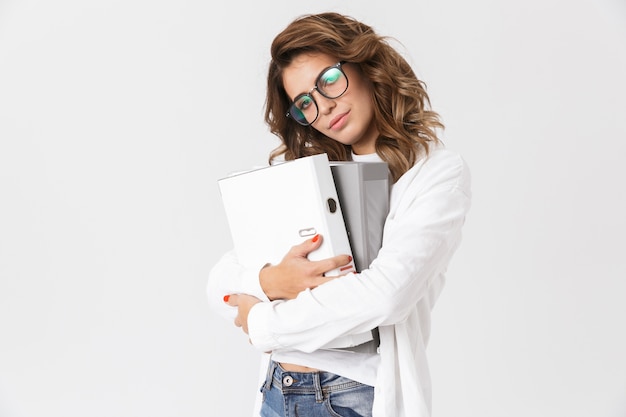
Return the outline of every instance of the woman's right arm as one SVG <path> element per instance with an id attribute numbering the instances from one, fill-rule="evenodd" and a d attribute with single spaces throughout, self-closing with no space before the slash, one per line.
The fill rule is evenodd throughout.
<path id="1" fill-rule="evenodd" d="M 337 269 L 348 264 L 352 261 L 352 257 L 348 255 L 340 255 L 316 261 L 308 261 L 308 254 L 319 248 L 324 238 L 318 234 L 312 238 L 292 247 L 278 265 L 267 265 L 259 272 L 259 279 L 262 290 L 270 300 L 282 300 L 295 299 L 299 293 L 305 290 L 314 288 L 335 278 L 323 276 L 325 272 Z"/>
<path id="2" fill-rule="evenodd" d="M 210 271 L 206 289 L 210 307 L 219 314 L 224 317 L 231 320 L 235 318 L 237 314 L 237 309 L 229 305 L 224 302 L 224 296 L 232 294 L 248 294 L 256 297 L 263 301 L 270 301 L 261 288 L 259 280 L 259 270 L 263 267 L 255 268 L 247 268 L 239 264 L 237 256 L 233 249 L 223 255 Z"/>
<path id="3" fill-rule="evenodd" d="M 237 256 L 234 250 L 227 252 L 210 271 L 207 287 L 207 293 L 210 306 L 221 315 L 232 320 L 236 315 L 236 309 L 224 303 L 224 296 L 234 294 L 246 294 L 254 296 L 263 301 L 294 299 L 301 291 L 314 288 L 334 278 L 322 275 L 327 271 L 335 269 L 350 263 L 351 259 L 350 255 L 339 255 L 334 257 L 312 262 L 308 260 L 307 255 L 318 248 L 322 243 L 323 237 L 319 235 L 292 247 L 279 264 L 275 265 L 268 264 L 254 268 L 247 268 L 239 263 Z"/>

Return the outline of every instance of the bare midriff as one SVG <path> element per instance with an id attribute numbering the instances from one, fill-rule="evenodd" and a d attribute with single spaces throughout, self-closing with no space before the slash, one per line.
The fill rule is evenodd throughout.
<path id="1" fill-rule="evenodd" d="M 308 373 L 313 372 L 318 372 L 319 370 L 317 369 L 295 364 L 285 363 L 281 362 L 280 365 L 285 371 L 294 372 Z"/>

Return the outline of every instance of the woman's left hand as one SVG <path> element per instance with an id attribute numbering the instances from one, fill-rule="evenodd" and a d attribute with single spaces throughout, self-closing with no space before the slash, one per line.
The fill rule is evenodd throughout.
<path id="1" fill-rule="evenodd" d="M 237 307 L 238 313 L 236 317 L 234 322 L 237 327 L 241 327 L 244 332 L 248 335 L 248 316 L 251 309 L 254 305 L 262 301 L 253 296 L 245 294 L 234 294 L 225 296 L 224 299 L 228 305 L 232 306 Z"/>

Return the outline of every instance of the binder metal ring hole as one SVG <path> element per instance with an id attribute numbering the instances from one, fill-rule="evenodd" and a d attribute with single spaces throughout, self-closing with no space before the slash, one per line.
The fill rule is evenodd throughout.
<path id="1" fill-rule="evenodd" d="M 337 209 L 337 202 L 332 198 L 328 198 L 327 200 L 328 208 L 331 213 L 335 213 Z"/>
<path id="2" fill-rule="evenodd" d="M 299 232 L 300 237 L 306 238 L 310 236 L 313 236 L 318 233 L 317 232 L 315 228 L 314 227 L 310 228 L 300 229 Z"/>

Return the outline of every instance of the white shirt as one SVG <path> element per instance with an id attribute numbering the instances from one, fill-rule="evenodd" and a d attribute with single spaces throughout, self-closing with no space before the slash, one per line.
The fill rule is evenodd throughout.
<path id="1" fill-rule="evenodd" d="M 262 352 L 287 352 L 291 350 L 307 353 L 316 351 L 337 337 L 345 334 L 365 332 L 378 326 L 380 335 L 379 357 L 375 358 L 375 382 L 374 417 L 428 417 L 431 409 L 431 385 L 425 349 L 430 335 L 431 310 L 444 284 L 446 269 L 461 240 L 461 231 L 471 200 L 469 169 L 461 156 L 440 146 L 431 148 L 429 156 L 420 160 L 391 187 L 390 210 L 384 227 L 382 248 L 370 267 L 358 274 L 350 274 L 301 293 L 294 300 L 269 302 L 259 286 L 258 270 L 247 270 L 237 264 L 235 255 L 231 252 L 225 255 L 211 271 L 207 288 L 210 304 L 227 317 L 234 318 L 236 311 L 221 300 L 225 294 L 241 292 L 257 296 L 266 302 L 257 304 L 251 309 L 248 319 L 249 336 L 252 344 Z M 344 365 L 331 363 L 321 369 L 356 379 L 337 370 Z"/>

